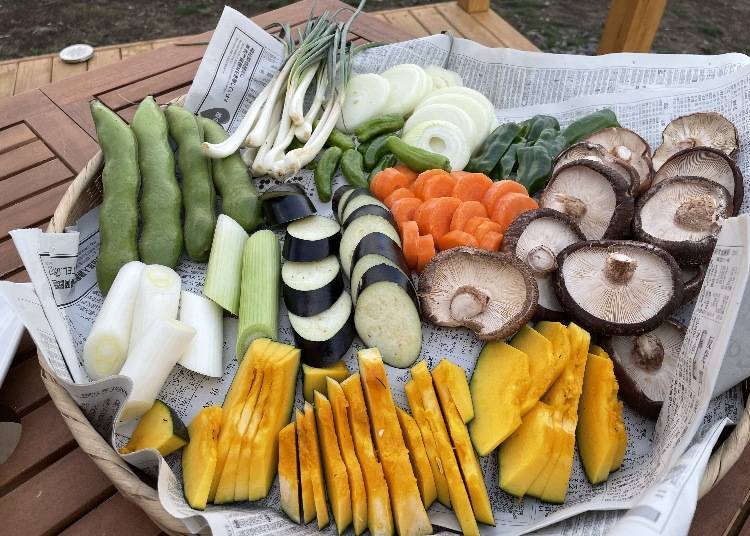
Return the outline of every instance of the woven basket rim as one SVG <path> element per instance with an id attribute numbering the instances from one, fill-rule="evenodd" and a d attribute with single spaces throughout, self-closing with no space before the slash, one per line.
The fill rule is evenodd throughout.
<path id="1" fill-rule="evenodd" d="M 169 534 L 187 534 L 188 530 L 184 523 L 167 512 L 160 503 L 156 490 L 144 483 L 127 465 L 115 451 L 94 429 L 65 389 L 61 386 L 47 366 L 41 354 L 37 356 L 43 370 L 42 375 L 45 386 L 50 393 L 52 399 L 81 448 L 112 481 L 116 488 L 127 498 L 136 504 L 163 530 Z M 699 488 L 699 499 L 709 492 L 729 471 L 737 461 L 750 440 L 750 404 L 746 403 L 739 421 L 731 433 L 712 454 L 705 469 Z M 89 185 L 99 177 L 104 161 L 100 150 L 87 163 L 66 191 L 48 226 L 48 232 L 64 232 L 65 227 L 74 223 L 68 220 L 77 201 Z"/>

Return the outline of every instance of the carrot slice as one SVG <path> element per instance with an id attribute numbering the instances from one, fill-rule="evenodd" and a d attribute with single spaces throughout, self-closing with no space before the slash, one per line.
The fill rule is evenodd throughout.
<path id="1" fill-rule="evenodd" d="M 427 179 L 424 184 L 421 191 L 423 199 L 427 199 L 452 196 L 452 195 L 456 182 L 450 175 L 446 174 L 444 175 L 434 175 Z"/>
<path id="2" fill-rule="evenodd" d="M 429 219 L 430 213 L 434 210 L 439 198 L 427 200 L 418 207 L 414 214 L 414 219 L 418 225 L 420 234 L 424 235 L 429 234 Z"/>
<path id="3" fill-rule="evenodd" d="M 454 213 L 451 221 L 450 230 L 463 230 L 467 222 L 474 217 L 487 217 L 487 212 L 484 206 L 478 201 L 466 201 L 460 204 Z"/>
<path id="4" fill-rule="evenodd" d="M 461 246 L 478 247 L 478 241 L 474 236 L 466 232 L 457 230 L 444 234 L 438 241 L 438 245 L 441 251 Z"/>
<path id="5" fill-rule="evenodd" d="M 501 227 L 499 223 L 489 220 L 488 221 L 481 223 L 473 234 L 481 244 L 484 235 L 488 232 L 493 232 L 502 233 Z"/>
<path id="6" fill-rule="evenodd" d="M 451 197 L 441 197 L 436 199 L 430 210 L 425 210 L 421 222 L 426 220 L 427 224 L 426 231 L 422 231 L 421 223 L 418 221 L 422 234 L 431 234 L 435 240 L 439 240 L 443 235 L 450 231 L 450 227 L 453 215 L 462 202 L 459 199 Z"/>
<path id="7" fill-rule="evenodd" d="M 427 180 L 434 176 L 450 176 L 445 170 L 439 169 L 433 169 L 431 170 L 427 170 L 419 174 L 416 180 L 412 183 L 411 188 L 415 196 L 420 198 L 425 199 L 422 193 L 422 190 L 425 185 Z"/>
<path id="8" fill-rule="evenodd" d="M 522 194 L 527 194 L 525 187 L 521 184 L 511 180 L 500 180 L 502 181 L 495 182 L 485 193 L 481 201 L 487 210 L 488 214 L 493 214 L 495 204 L 499 198 L 508 193 L 514 192 Z"/>
<path id="9" fill-rule="evenodd" d="M 401 226 L 401 230 L 402 250 L 408 266 L 413 269 L 417 267 L 418 262 L 419 242 L 419 233 L 416 221 L 406 221 Z"/>
<path id="10" fill-rule="evenodd" d="M 479 225 L 486 221 L 490 221 L 489 217 L 483 217 L 474 217 L 470 218 L 464 226 L 462 230 L 474 236 Z"/>
<path id="11" fill-rule="evenodd" d="M 492 179 L 481 173 L 466 173 L 458 179 L 455 185 L 452 195 L 464 201 L 481 201 L 486 193 L 493 184 Z"/>
<path id="12" fill-rule="evenodd" d="M 500 224 L 500 232 L 504 233 L 510 225 L 518 216 L 524 212 L 538 208 L 538 204 L 533 199 L 522 193 L 511 192 L 501 197 L 496 203 L 492 215 L 492 220 Z"/>
<path id="13" fill-rule="evenodd" d="M 386 168 L 375 175 L 370 183 L 370 189 L 374 196 L 382 201 L 395 190 L 401 188 L 407 188 L 410 183 L 407 177 L 394 168 Z"/>
<path id="14" fill-rule="evenodd" d="M 414 197 L 400 199 L 393 204 L 391 208 L 391 211 L 394 218 L 399 225 L 407 221 L 413 221 L 415 212 L 423 203 L 421 200 Z"/>
<path id="15" fill-rule="evenodd" d="M 498 232 L 490 231 L 485 233 L 479 242 L 479 247 L 486 250 L 491 251 L 499 251 L 503 238 L 503 234 Z"/>
<path id="16" fill-rule="evenodd" d="M 425 266 L 436 254 L 435 246 L 433 236 L 429 234 L 419 237 L 418 263 L 417 268 L 418 273 L 421 273 Z"/>
<path id="17" fill-rule="evenodd" d="M 408 180 L 412 183 L 416 180 L 418 176 L 417 172 L 412 170 L 403 164 L 397 164 L 394 168 L 401 172 L 405 176 L 406 176 Z"/>
<path id="18" fill-rule="evenodd" d="M 401 199 L 406 198 L 411 198 L 415 197 L 412 191 L 408 188 L 399 188 L 392 192 L 389 196 L 385 198 L 384 203 L 388 208 L 391 208 L 394 202 Z"/>

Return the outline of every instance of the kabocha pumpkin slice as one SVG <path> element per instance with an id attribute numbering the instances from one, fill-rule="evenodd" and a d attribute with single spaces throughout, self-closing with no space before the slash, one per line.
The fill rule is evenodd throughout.
<path id="1" fill-rule="evenodd" d="M 523 418 L 522 424 L 507 440 L 503 442 L 498 451 L 500 473 L 499 478 L 501 489 L 514 496 L 523 497 L 531 485 L 541 472 L 552 454 L 555 434 L 554 421 L 554 411 L 552 407 L 542 402 L 537 402 L 533 407 Z"/>
<path id="2" fill-rule="evenodd" d="M 330 520 L 328 511 L 327 496 L 323 473 L 317 430 L 314 412 L 312 405 L 305 402 L 303 423 L 306 439 L 306 445 L 310 462 L 310 475 L 316 512 L 318 528 L 321 529 L 327 526 Z"/>
<path id="3" fill-rule="evenodd" d="M 413 417 L 400 408 L 396 408 L 399 422 L 409 454 L 411 462 L 416 478 L 422 501 L 426 509 L 437 499 L 437 493 L 432 470 L 419 429 Z"/>
<path id="4" fill-rule="evenodd" d="M 488 455 L 521 425 L 521 409 L 524 402 L 530 385 L 529 358 L 526 353 L 502 341 L 497 341 L 486 344 L 482 350 L 476 364 L 471 380 L 470 388 L 475 414 L 474 418 L 469 424 L 468 428 L 474 447 L 481 456 Z"/>
<path id="5" fill-rule="evenodd" d="M 290 352 L 273 364 L 273 381 L 270 394 L 262 414 L 262 418 L 255 434 L 251 435 L 252 431 L 248 430 L 246 436 L 252 439 L 249 482 L 248 487 L 248 500 L 257 500 L 267 496 L 276 474 L 278 450 L 278 432 L 289 422 L 295 395 L 297 377 L 301 356 L 300 350 L 287 345 L 273 343 L 279 346 L 287 346 Z"/>
<path id="6" fill-rule="evenodd" d="M 317 390 L 314 396 L 319 440 L 328 493 L 338 534 L 342 534 L 347 527 L 352 523 L 352 509 L 351 496 L 349 488 L 347 471 L 338 444 L 331 405 L 328 399 Z"/>
<path id="7" fill-rule="evenodd" d="M 528 412 L 548 389 L 556 378 L 555 374 L 559 371 L 556 360 L 560 358 L 554 354 L 552 344 L 549 340 L 534 329 L 525 324 L 510 341 L 510 345 L 527 354 L 529 361 L 530 384 L 524 401 L 521 407 L 521 416 Z"/>
<path id="8" fill-rule="evenodd" d="M 468 381 L 465 372 L 460 366 L 447 359 L 443 358 L 433 372 L 433 378 L 435 382 L 442 382 L 445 386 L 450 394 L 463 422 L 467 423 L 474 418 L 474 410 Z"/>
<path id="9" fill-rule="evenodd" d="M 551 455 L 547 461 L 542 461 L 542 469 L 526 491 L 525 495 L 541 498 L 552 474 L 552 468 L 556 466 L 561 455 L 565 440 L 564 430 L 562 428 L 562 410 L 553 407 L 553 421 L 552 450 Z"/>
<path id="10" fill-rule="evenodd" d="M 338 382 L 342 381 L 348 377 L 350 373 L 343 360 L 326 367 L 321 368 L 313 367 L 302 363 L 303 375 L 303 394 L 305 401 L 313 402 L 314 398 L 314 392 L 319 391 L 322 395 L 327 395 L 327 378 L 331 378 Z"/>
<path id="11" fill-rule="evenodd" d="M 494 517 L 482 471 L 475 454 L 467 428 L 460 416 L 450 391 L 447 387 L 448 383 L 446 376 L 447 368 L 443 367 L 438 371 L 439 366 L 433 372 L 433 382 L 454 448 L 470 499 L 475 519 L 479 522 L 490 525 L 495 525 Z"/>
<path id="12" fill-rule="evenodd" d="M 452 508 L 460 525 L 462 532 L 467 535 L 478 535 L 479 531 L 471 504 L 447 430 L 433 385 L 432 378 L 425 362 L 421 361 L 411 369 L 412 377 L 420 397 L 424 410 L 437 445 L 440 464 L 444 471 L 448 485 Z"/>
<path id="13" fill-rule="evenodd" d="M 590 341 L 590 334 L 574 323 L 570 323 L 567 327 L 571 349 L 571 358 L 562 373 L 541 400 L 562 411 L 562 422 L 558 432 L 561 437 L 559 448 L 560 453 L 554 465 L 545 467 L 543 471 L 549 473 L 546 485 L 539 498 L 545 501 L 560 504 L 564 502 L 568 487 L 574 459 L 575 433 L 578 421 L 578 406 L 583 383 L 583 379 Z"/>
<path id="14" fill-rule="evenodd" d="M 421 401 L 421 396 L 414 381 L 410 380 L 405 385 L 405 390 L 408 402 L 411 409 L 414 420 L 419 428 L 429 462 L 431 466 L 432 472 L 436 487 L 437 499 L 440 503 L 449 508 L 451 507 L 449 487 L 446 478 L 440 459 L 435 438 L 429 423 Z"/>
<path id="15" fill-rule="evenodd" d="M 291 519 L 297 523 L 301 521 L 298 467 L 297 446 L 295 426 L 294 421 L 283 428 L 279 433 L 279 449 L 278 468 L 280 499 L 281 508 L 287 515 Z"/>
<path id="16" fill-rule="evenodd" d="M 375 536 L 385 536 L 394 534 L 393 520 L 390 502 L 389 491 L 381 464 L 377 456 L 372 442 L 370 420 L 368 415 L 359 373 L 348 377 L 341 385 L 346 397 L 348 405 L 348 414 L 352 437 L 356 437 L 355 446 L 358 460 L 362 469 L 367 495 L 368 506 L 367 510 L 369 531 Z"/>
<path id="17" fill-rule="evenodd" d="M 616 381 L 617 377 L 615 373 L 616 390 L 614 397 L 611 401 L 612 405 L 611 407 L 610 420 L 613 429 L 615 446 L 610 472 L 612 472 L 620 468 L 623 462 L 625 453 L 627 446 L 627 436 L 622 416 L 622 403 L 618 400 L 617 395 L 619 391 L 619 385 Z M 595 355 L 611 361 L 611 356 L 601 347 L 597 345 L 591 345 L 590 352 Z M 612 363 L 614 370 L 614 361 Z"/>
<path id="18" fill-rule="evenodd" d="M 347 400 L 341 385 L 330 377 L 327 380 L 327 391 L 332 410 L 338 444 L 346 468 L 352 504 L 353 529 L 356 535 L 363 533 L 367 528 L 367 496 L 362 469 L 356 455 L 347 412 Z"/>
<path id="19" fill-rule="evenodd" d="M 222 408 L 218 406 L 211 406 L 201 410 L 194 418 L 188 429 L 192 439 L 185 448 L 182 454 L 183 481 L 185 497 L 191 507 L 200 510 L 205 509 L 218 456 L 217 452 L 218 440 L 221 423 Z"/>
<path id="20" fill-rule="evenodd" d="M 123 455 L 147 448 L 157 449 L 161 455 L 165 456 L 185 446 L 189 439 L 188 430 L 176 412 L 164 402 L 156 400 L 151 408 L 142 417 L 127 444 L 118 451 Z"/>
<path id="21" fill-rule="evenodd" d="M 579 420 L 576 432 L 579 452 L 586 476 L 592 484 L 598 484 L 606 480 L 613 467 L 621 464 L 624 453 L 622 446 L 622 404 L 617 398 L 617 384 L 611 359 L 600 355 L 588 354 L 582 392 L 578 410 Z"/>
<path id="22" fill-rule="evenodd" d="M 432 534 L 432 527 L 422 502 L 417 484 L 399 424 L 382 358 L 376 347 L 358 351 L 358 359 L 361 381 L 371 421 L 371 426 L 390 493 L 394 522 L 399 535 L 411 535 Z"/>
<path id="23" fill-rule="evenodd" d="M 549 340 L 552 344 L 553 356 L 552 374 L 554 378 L 553 381 L 557 379 L 569 361 L 571 348 L 567 332 L 566 326 L 559 322 L 541 321 L 534 325 L 534 328 L 537 332 Z"/>
<path id="24" fill-rule="evenodd" d="M 298 409 L 295 412 L 295 428 L 297 436 L 299 468 L 300 474 L 300 488 L 302 508 L 302 518 L 305 524 L 311 522 L 316 516 L 316 510 L 312 482 L 312 464 L 308 444 L 308 440 L 305 429 L 305 420 L 303 412 Z"/>

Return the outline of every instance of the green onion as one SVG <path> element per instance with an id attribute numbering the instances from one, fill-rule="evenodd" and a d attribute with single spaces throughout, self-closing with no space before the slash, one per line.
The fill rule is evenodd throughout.
<path id="1" fill-rule="evenodd" d="M 203 294 L 217 304 L 234 315 L 238 314 L 239 307 L 242 264 L 242 255 L 248 235 L 242 227 L 235 220 L 223 214 L 218 217 L 206 273 Z"/>

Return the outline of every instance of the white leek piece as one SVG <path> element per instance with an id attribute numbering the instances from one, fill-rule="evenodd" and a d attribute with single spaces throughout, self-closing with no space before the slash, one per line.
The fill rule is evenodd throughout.
<path id="1" fill-rule="evenodd" d="M 118 373 L 128 353 L 134 307 L 142 273 L 146 265 L 139 261 L 131 261 L 121 267 L 106 297 L 89 335 L 84 345 L 83 356 L 85 370 L 94 381 Z"/>
<path id="2" fill-rule="evenodd" d="M 170 372 L 187 349 L 195 334 L 195 329 L 175 319 L 168 320 L 157 319 L 150 326 L 142 337 L 135 341 L 119 374 L 129 377 L 133 382 L 133 388 L 125 404 L 120 420 L 127 421 L 140 417 L 151 408 Z"/>
<path id="3" fill-rule="evenodd" d="M 242 278 L 236 353 L 238 360 L 242 360 L 248 347 L 254 339 L 262 337 L 278 340 L 278 317 L 280 266 L 280 247 L 278 239 L 271 230 L 262 230 L 252 234 L 246 243 L 243 255 Z"/>
<path id="4" fill-rule="evenodd" d="M 203 375 L 213 377 L 221 377 L 223 372 L 222 360 L 223 338 L 223 316 L 221 307 L 209 299 L 186 291 L 182 291 L 180 301 L 179 320 L 186 325 L 195 329 L 196 333 L 187 349 L 180 359 L 179 364 L 188 369 Z M 237 285 L 239 291 L 239 279 Z"/>
<path id="5" fill-rule="evenodd" d="M 133 320 L 130 337 L 131 344 L 136 344 L 145 334 L 151 325 L 158 319 L 171 320 L 177 318 L 181 286 L 180 276 L 173 269 L 160 265 L 146 265 L 142 273 L 133 311 Z"/>
<path id="6" fill-rule="evenodd" d="M 233 219 L 223 214 L 218 217 L 206 273 L 203 294 L 234 315 L 238 314 L 239 309 L 241 274 L 242 270 L 242 255 L 248 235 L 242 227 Z"/>

